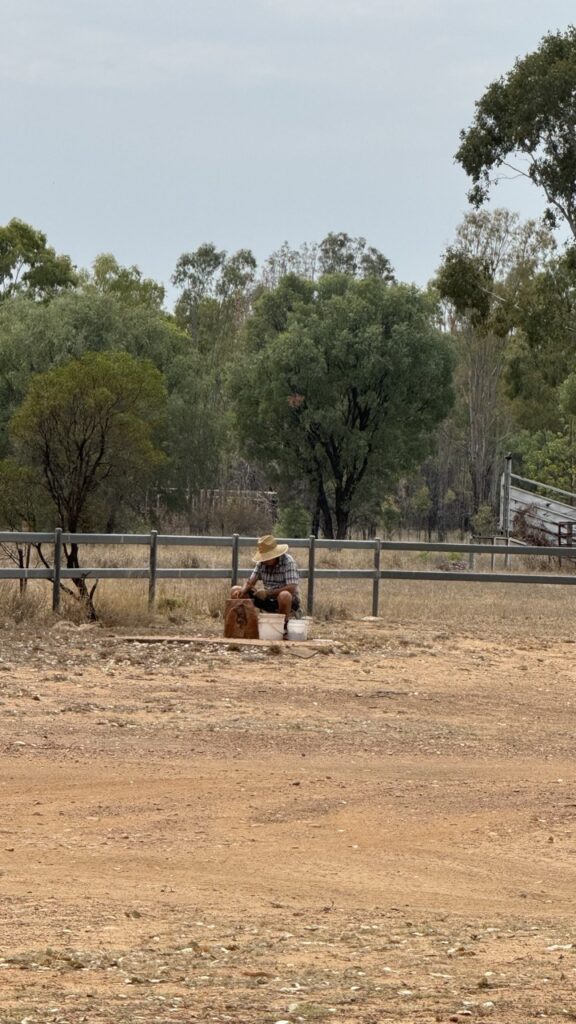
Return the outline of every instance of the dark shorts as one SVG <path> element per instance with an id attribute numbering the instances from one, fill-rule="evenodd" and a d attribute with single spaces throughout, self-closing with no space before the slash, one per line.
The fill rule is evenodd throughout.
<path id="1" fill-rule="evenodd" d="M 258 609 L 270 613 L 278 612 L 278 600 L 274 597 L 262 597 L 252 591 L 248 594 Z M 292 611 L 295 612 L 299 610 L 301 604 L 299 596 L 293 594 L 292 599 Z"/>

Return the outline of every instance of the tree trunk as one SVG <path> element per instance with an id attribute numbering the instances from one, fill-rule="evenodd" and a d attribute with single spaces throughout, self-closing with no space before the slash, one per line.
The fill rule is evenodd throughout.
<path id="1" fill-rule="evenodd" d="M 31 553 L 31 545 L 26 545 L 23 547 L 17 546 L 18 567 L 22 569 L 30 567 Z M 22 597 L 26 593 L 28 581 L 25 577 L 19 580 L 19 592 Z"/>
<path id="2" fill-rule="evenodd" d="M 80 602 L 85 608 L 86 614 L 89 621 L 97 621 L 98 617 L 93 602 L 94 587 L 91 591 L 87 586 L 85 578 L 80 575 L 78 577 L 74 577 L 72 581 L 78 593 L 78 598 Z M 69 548 L 65 548 L 66 564 L 68 569 L 80 569 L 78 551 L 78 544 L 72 543 Z"/>
<path id="3" fill-rule="evenodd" d="M 336 508 L 336 539 L 346 539 L 348 533 L 350 516 L 348 508 L 342 507 Z"/>
<path id="4" fill-rule="evenodd" d="M 318 487 L 316 503 L 316 507 L 322 522 L 322 531 L 325 537 L 330 539 L 334 539 L 334 533 L 332 513 L 325 490 L 321 475 L 318 480 Z"/>
<path id="5" fill-rule="evenodd" d="M 346 539 L 348 531 L 350 520 L 351 503 L 349 495 L 354 492 L 354 488 L 350 486 L 345 487 L 341 481 L 337 481 L 335 489 L 335 503 L 334 514 L 336 522 L 336 539 Z"/>
<path id="6" fill-rule="evenodd" d="M 312 522 L 311 531 L 313 536 L 318 537 L 320 528 L 320 522 L 321 512 L 318 499 L 316 501 Z"/>

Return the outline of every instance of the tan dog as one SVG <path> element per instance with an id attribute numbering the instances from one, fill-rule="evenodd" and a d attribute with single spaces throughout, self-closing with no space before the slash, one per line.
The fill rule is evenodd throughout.
<path id="1" fill-rule="evenodd" d="M 259 635 L 258 626 L 258 613 L 250 599 L 238 599 L 234 598 L 227 601 L 226 605 L 224 623 L 224 634 L 225 638 L 246 639 L 257 639 Z"/>

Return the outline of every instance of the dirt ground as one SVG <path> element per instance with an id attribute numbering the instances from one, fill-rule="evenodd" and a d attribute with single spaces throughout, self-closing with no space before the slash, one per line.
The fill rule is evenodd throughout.
<path id="1" fill-rule="evenodd" d="M 576 1021 L 576 649 L 569 635 L 518 639 L 511 630 L 488 638 L 469 624 L 456 631 L 380 620 L 326 624 L 316 629 L 323 645 L 227 646 L 216 642 L 219 624 L 195 625 L 182 641 L 146 643 L 100 627 L 56 626 L 33 635 L 26 628 L 0 631 L 0 1024 L 183 1022 L 429 1022 L 489 1018 L 494 1022 Z M 211 630 L 215 642 L 198 641 Z"/>

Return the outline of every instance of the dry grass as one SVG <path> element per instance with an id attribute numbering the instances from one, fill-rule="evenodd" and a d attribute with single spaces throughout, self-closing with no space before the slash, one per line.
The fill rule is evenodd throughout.
<path id="1" fill-rule="evenodd" d="M 538 635 L 539 627 L 547 635 L 555 627 L 560 635 L 571 635 L 571 625 L 576 609 L 576 591 L 571 587 L 493 584 L 443 581 L 382 580 L 380 591 L 380 616 L 387 621 L 414 625 L 420 623 L 446 630 L 469 623 L 495 633 L 515 631 L 518 635 Z M 229 589 L 228 580 L 166 580 L 158 583 L 155 615 L 148 611 L 148 585 L 146 580 L 101 580 L 95 594 L 95 604 L 102 624 L 140 628 L 163 621 L 176 626 L 221 617 Z M 315 584 L 315 620 L 326 623 L 369 616 L 372 610 L 372 580 L 318 580 Z M 0 622 L 52 622 L 50 583 L 42 581 L 31 581 L 22 595 L 16 581 L 0 582 Z M 221 568 L 230 565 L 230 551 L 216 547 L 185 548 L 160 548 L 158 567 L 192 567 Z M 381 568 L 439 570 L 457 562 L 467 567 L 468 559 L 457 553 L 387 551 L 382 553 Z M 87 546 L 82 552 L 82 561 L 85 566 L 147 567 L 148 553 L 146 546 Z M 317 550 L 317 569 L 373 568 L 372 550 Z M 573 576 L 573 567 L 566 565 L 559 571 L 557 560 L 543 557 L 512 557 L 508 572 L 557 573 L 561 570 Z M 61 615 L 79 623 L 83 611 L 73 599 L 64 597 Z M 490 555 L 476 557 L 475 568 L 479 571 L 490 571 Z M 241 568 L 251 568 L 250 549 L 241 549 Z M 297 549 L 294 554 L 302 567 L 307 564 L 307 552 Z M 504 571 L 504 555 L 496 557 L 495 571 Z M 301 585 L 304 603 L 307 597 L 306 581 Z"/>

